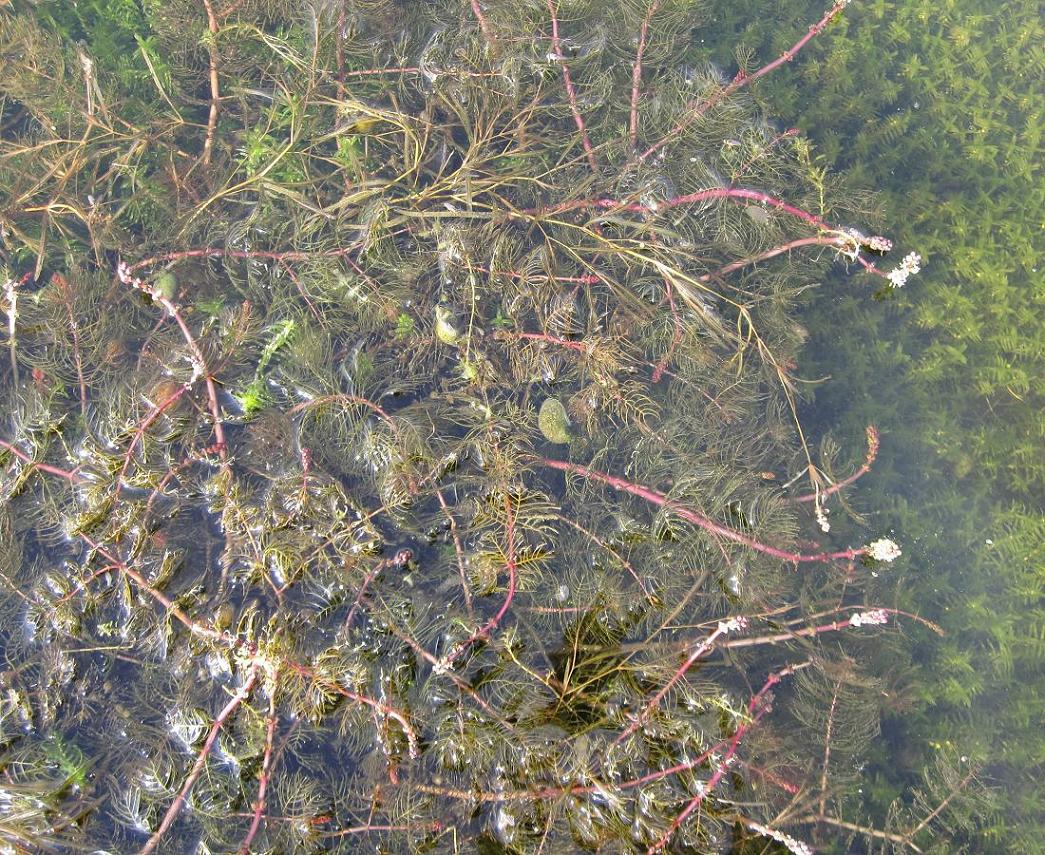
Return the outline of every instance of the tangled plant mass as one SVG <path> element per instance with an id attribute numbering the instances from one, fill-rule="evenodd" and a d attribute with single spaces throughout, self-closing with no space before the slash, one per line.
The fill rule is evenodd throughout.
<path id="1" fill-rule="evenodd" d="M 352 851 L 364 845 L 384 851 L 719 851 L 774 840 L 794 852 L 810 851 L 801 838 L 852 833 L 915 852 L 944 812 L 898 803 L 881 828 L 845 814 L 850 770 L 875 738 L 882 675 L 868 659 L 876 627 L 901 615 L 880 601 L 864 563 L 897 558 L 896 544 L 812 540 L 827 504 L 872 467 L 879 439 L 871 427 L 863 466 L 833 481 L 799 424 L 795 363 L 805 334 L 791 315 L 802 293 L 838 255 L 889 281 L 871 259 L 889 247 L 840 225 L 863 214 L 837 198 L 801 136 L 774 130 L 744 91 L 823 33 L 846 4 L 835 4 L 782 56 L 726 80 L 678 60 L 702 13 L 688 0 L 621 3 L 285 4 L 255 1 L 147 3 L 125 54 L 89 57 L 65 19 L 12 12 L 3 20 L 3 53 L 30 61 L 4 70 L 3 219 L 8 362 L 3 440 L 3 752 L 8 784 L 0 839 L 17 850 L 29 840 L 123 851 Z M 956 803 L 970 788 L 945 780 L 940 802 Z M 778 484 L 796 470 L 810 492 Z"/>

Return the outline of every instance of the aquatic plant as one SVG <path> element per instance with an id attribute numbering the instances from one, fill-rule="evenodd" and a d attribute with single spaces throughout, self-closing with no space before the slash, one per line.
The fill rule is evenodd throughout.
<path id="1" fill-rule="evenodd" d="M 714 851 L 778 844 L 800 853 L 808 827 L 911 851 L 985 799 L 974 775 L 945 764 L 930 773 L 923 800 L 900 804 L 880 828 L 846 813 L 850 771 L 876 739 L 883 675 L 873 655 L 889 623 L 932 632 L 936 625 L 876 598 L 874 578 L 900 551 L 888 538 L 818 542 L 830 504 L 873 465 L 879 438 L 870 427 L 865 464 L 833 479 L 800 425 L 794 362 L 807 333 L 791 317 L 800 297 L 836 258 L 895 285 L 880 260 L 892 245 L 849 226 L 864 213 L 851 197 L 837 197 L 800 136 L 774 130 L 746 94 L 840 17 L 842 1 L 797 29 L 790 49 L 730 78 L 676 61 L 701 13 L 685 0 L 612 6 L 571 2 L 422 5 L 235 3 L 222 9 L 207 1 L 146 4 L 118 67 L 80 41 L 118 9 L 86 4 L 76 17 L 7 13 L 0 36 L 5 64 L 1 163 L 8 363 L 3 438 L 3 640 L 9 706 L 25 716 L 23 742 L 55 732 L 80 773 L 75 808 L 56 800 L 50 830 L 65 843 L 141 851 L 284 851 L 354 849 L 364 837 L 383 850 L 572 851 L 587 849 Z"/>
<path id="2" fill-rule="evenodd" d="M 1041 701 L 1044 578 L 1041 560 L 1045 427 L 1041 389 L 1028 379 L 1045 374 L 1040 252 L 1040 99 L 1042 19 L 1034 3 L 1008 2 L 997 8 L 975 0 L 946 3 L 915 0 L 852 5 L 829 39 L 815 40 L 801 61 L 766 80 L 757 94 L 783 118 L 808 133 L 824 166 L 848 174 L 849 187 L 877 187 L 879 215 L 899 244 L 914 241 L 928 263 L 908 286 L 871 303 L 855 292 L 809 302 L 803 321 L 812 334 L 801 365 L 806 375 L 833 377 L 815 390 L 816 405 L 804 413 L 811 432 L 850 433 L 873 418 L 890 440 L 861 496 L 862 509 L 874 508 L 876 524 L 891 527 L 906 546 L 902 573 L 894 576 L 898 602 L 941 623 L 948 635 L 894 649 L 908 677 L 901 707 L 885 719 L 895 744 L 868 768 L 878 783 L 863 790 L 886 805 L 917 776 L 917 767 L 947 745 L 986 764 L 988 779 L 1007 796 L 967 845 L 974 850 L 1033 851 L 1045 833 L 1045 803 L 1035 782 L 1045 774 L 1045 742 L 1034 720 Z M 724 8 L 701 34 L 704 49 L 692 59 L 726 61 L 736 41 L 763 56 L 787 44 L 773 17 L 816 14 L 818 4 L 797 0 L 784 5 L 745 1 Z M 860 330 L 862 346 L 855 348 L 832 332 L 838 328 Z"/>

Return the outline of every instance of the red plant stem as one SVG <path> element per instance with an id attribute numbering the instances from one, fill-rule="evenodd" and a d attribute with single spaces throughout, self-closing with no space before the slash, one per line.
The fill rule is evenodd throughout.
<path id="1" fill-rule="evenodd" d="M 769 781 L 778 787 L 791 795 L 796 795 L 802 790 L 797 784 L 782 778 L 774 773 L 754 765 L 745 761 L 740 761 L 745 768 L 754 773 L 765 780 Z"/>
<path id="2" fill-rule="evenodd" d="M 712 649 L 720 636 L 729 631 L 725 626 L 721 624 L 712 632 L 695 648 L 693 652 L 635 718 L 629 726 L 613 741 L 612 745 L 620 744 L 644 724 L 663 698 L 679 680 L 683 678 L 686 673 L 693 664 Z"/>
<path id="3" fill-rule="evenodd" d="M 336 75 L 337 89 L 340 96 L 345 97 L 345 65 L 344 42 L 347 32 L 347 16 L 346 5 L 349 0 L 340 0 L 338 4 L 338 14 L 334 38 Z"/>
<path id="4" fill-rule="evenodd" d="M 216 387 L 204 356 L 178 309 L 172 301 L 155 291 L 150 291 L 151 296 L 174 318 L 195 358 L 198 370 L 203 374 L 207 390 L 210 409 L 213 420 L 213 427 L 218 453 L 223 465 L 227 465 L 227 448 Z"/>
<path id="5" fill-rule="evenodd" d="M 218 21 L 210 0 L 202 0 L 207 16 L 210 41 L 208 45 L 209 63 L 209 79 L 211 95 L 211 100 L 206 135 L 203 152 L 203 165 L 210 165 L 217 123 L 220 100 L 220 95 L 218 71 L 218 53 L 217 40 L 219 32 Z"/>
<path id="6" fill-rule="evenodd" d="M 750 75 L 740 71 L 729 84 L 718 91 L 705 101 L 692 105 L 685 118 L 680 122 L 662 139 L 640 155 L 640 160 L 645 160 L 673 139 L 691 123 L 708 111 L 715 104 L 770 73 L 783 64 L 792 61 L 799 51 L 803 49 L 808 42 L 825 29 L 828 24 L 848 5 L 849 0 L 839 0 L 824 15 L 818 22 L 810 27 L 806 34 L 791 47 L 774 60 Z"/>
<path id="7" fill-rule="evenodd" d="M 479 0 L 471 0 L 471 8 L 478 22 L 484 38 L 492 48 L 494 44 L 494 39 L 488 22 L 482 10 Z"/>
<path id="8" fill-rule="evenodd" d="M 577 105 L 576 91 L 564 57 L 561 52 L 558 21 L 553 0 L 546 0 L 551 18 L 552 28 L 552 52 L 561 64 L 563 79 L 574 120 L 581 135 L 582 143 L 592 170 L 597 172 L 597 166 L 592 145 L 589 138 L 584 121 Z"/>
<path id="9" fill-rule="evenodd" d="M 271 771 L 274 737 L 277 720 L 275 709 L 275 693 L 271 690 L 269 698 L 269 710 L 262 769 L 259 776 L 259 788 L 257 800 L 250 828 L 239 849 L 239 855 L 249 855 L 250 846 L 260 827 L 261 821 L 265 817 L 266 795 Z"/>
<path id="10" fill-rule="evenodd" d="M 364 578 L 352 606 L 349 611 L 343 623 L 343 627 L 348 628 L 351 624 L 358 610 L 362 605 L 368 587 L 371 582 L 390 562 L 386 561 L 382 561 L 373 567 Z"/>
<path id="11" fill-rule="evenodd" d="M 718 647 L 725 649 L 758 646 L 765 644 L 773 644 L 801 637 L 810 637 L 828 632 L 845 630 L 853 627 L 849 619 L 845 619 L 810 627 L 805 627 L 790 631 L 761 636 L 739 638 L 723 641 Z M 895 610 L 889 609 L 881 609 L 891 614 L 896 614 Z"/>
<path id="12" fill-rule="evenodd" d="M 738 200 L 746 202 L 757 202 L 783 211 L 819 229 L 830 232 L 841 232 L 818 216 L 762 191 L 731 187 L 712 187 L 657 202 L 655 207 L 639 202 L 626 202 L 609 198 L 594 198 L 578 199 L 543 208 L 525 209 L 521 213 L 529 215 L 556 214 L 569 211 L 588 208 L 650 214 L 681 206 L 714 199 Z"/>
<path id="13" fill-rule="evenodd" d="M 638 104 L 640 96 L 643 57 L 647 42 L 649 28 L 652 18 L 659 6 L 661 0 L 653 0 L 641 25 L 635 59 L 632 71 L 632 85 L 630 115 L 630 141 L 633 148 L 637 146 L 638 128 Z"/>
<path id="14" fill-rule="evenodd" d="M 842 680 L 838 680 L 835 685 L 825 729 L 825 743 L 820 782 L 820 792 L 818 808 L 821 815 L 826 814 L 827 788 L 832 734 L 837 706 L 838 695 L 842 684 Z"/>
<path id="15" fill-rule="evenodd" d="M 211 751 L 223 724 L 249 695 L 257 679 L 261 665 L 256 661 L 252 665 L 245 681 L 215 719 L 204 744 L 198 755 L 190 773 L 157 829 L 139 852 L 139 855 L 148 855 L 155 850 L 163 836 L 174 822 L 184 806 L 189 793 L 202 772 L 208 755 Z"/>
<path id="16" fill-rule="evenodd" d="M 539 341 L 574 350 L 584 352 L 588 349 L 586 344 L 581 341 L 573 341 L 560 338 L 543 333 L 515 332 L 505 333 L 512 338 Z"/>
<path id="17" fill-rule="evenodd" d="M 816 501 L 818 497 L 822 499 L 849 486 L 869 471 L 875 461 L 880 445 L 880 436 L 875 426 L 869 425 L 866 430 L 868 449 L 864 462 L 854 474 L 816 493 L 798 496 L 790 500 L 799 503 Z"/>
<path id="18" fill-rule="evenodd" d="M 588 480 L 601 482 L 617 490 L 622 490 L 656 505 L 668 508 L 681 517 L 710 532 L 776 558 L 794 563 L 826 562 L 841 559 L 851 560 L 867 553 L 866 547 L 840 551 L 805 554 L 784 550 L 764 544 L 747 535 L 719 524 L 683 505 L 650 488 L 639 485 L 614 476 L 571 463 L 542 457 L 539 462 L 548 467 L 580 476 Z"/>
<path id="19" fill-rule="evenodd" d="M 139 424 L 128 448 L 124 455 L 123 463 L 116 479 L 116 492 L 118 496 L 122 486 L 122 482 L 129 468 L 135 446 L 142 438 L 145 432 L 158 417 L 169 407 L 182 397 L 187 390 L 187 386 L 181 386 L 178 390 L 154 408 L 144 420 Z"/>
<path id="20" fill-rule="evenodd" d="M 631 562 L 593 532 L 566 516 L 558 514 L 558 519 L 581 533 L 609 554 L 621 564 L 636 583 L 643 595 L 649 599 L 651 592 L 639 576 Z M 550 612 L 558 611 L 554 609 L 546 609 Z M 542 611 L 538 607 L 533 611 Z M 564 609 L 559 611 L 568 611 Z"/>
<path id="21" fill-rule="evenodd" d="M 762 701 L 770 690 L 785 677 L 810 663 L 806 662 L 798 665 L 792 665 L 770 675 L 762 687 L 750 700 L 747 709 L 749 720 L 739 724 L 720 763 L 711 777 L 696 795 L 676 817 L 666 831 L 647 851 L 647 855 L 654 855 L 666 846 L 671 837 L 691 813 L 698 808 L 725 774 L 744 737 L 769 710 L 769 705 L 761 706 Z"/>
<path id="22" fill-rule="evenodd" d="M 408 741 L 408 749 L 410 757 L 414 758 L 418 756 L 418 746 L 416 733 L 403 714 L 394 708 L 386 704 L 345 688 L 338 683 L 321 678 L 316 672 L 304 665 L 293 662 L 287 662 L 287 667 L 301 675 L 317 681 L 318 684 L 352 701 L 369 707 L 396 721 L 402 729 Z"/>
<path id="23" fill-rule="evenodd" d="M 322 317 L 305 290 L 303 285 L 291 266 L 286 261 L 282 259 L 278 262 L 288 275 L 295 285 L 297 289 L 313 316 L 322 323 Z"/>
<path id="24" fill-rule="evenodd" d="M 476 269 L 493 276 L 505 276 L 516 279 L 521 279 L 529 281 L 533 279 L 538 279 L 548 281 L 552 281 L 584 284 L 589 285 L 596 284 L 601 281 L 600 277 L 594 274 L 587 274 L 580 276 L 555 276 L 544 274 L 535 277 L 531 277 L 526 274 L 517 271 L 507 270 L 492 270 L 485 267 L 477 266 Z"/>
<path id="25" fill-rule="evenodd" d="M 515 529 L 514 516 L 510 497 L 505 495 L 507 548 L 506 563 L 509 574 L 508 589 L 502 605 L 496 615 L 448 654 L 445 664 L 450 664 L 460 657 L 472 644 L 481 639 L 488 638 L 491 632 L 497 628 L 511 606 L 516 591 L 517 579 L 517 569 L 515 545 Z"/>
<path id="26" fill-rule="evenodd" d="M 87 389 L 83 369 L 78 326 L 73 313 L 71 289 L 67 280 L 59 273 L 55 273 L 52 278 L 62 291 L 64 304 L 69 320 L 72 335 L 74 359 L 78 379 L 81 409 L 81 414 L 86 418 Z"/>
<path id="27" fill-rule="evenodd" d="M 462 790 L 427 784 L 417 784 L 416 788 L 422 792 L 466 801 L 491 802 L 559 799 L 565 795 L 580 795 L 605 792 L 608 785 L 580 785 L 554 786 L 536 790 L 486 791 Z M 624 790 L 636 788 L 696 768 L 732 741 L 732 738 L 719 740 L 699 755 L 669 767 L 613 785 L 613 789 Z M 777 678 L 772 684 L 768 682 L 751 701 L 756 705 L 764 694 L 783 677 L 806 666 L 810 663 L 801 663 L 771 675 Z M 763 709 L 758 712 L 758 718 L 769 710 Z M 746 725 L 747 731 L 753 725 L 753 721 Z"/>
<path id="28" fill-rule="evenodd" d="M 137 584 L 143 590 L 164 607 L 167 612 L 186 627 L 190 632 L 201 637 L 235 646 L 237 642 L 233 637 L 191 618 L 169 598 L 151 585 L 145 577 L 103 547 L 89 536 L 81 532 L 80 537 L 97 552 L 106 558 L 118 570 Z"/>
<path id="29" fill-rule="evenodd" d="M 800 132 L 798 128 L 791 128 L 778 134 L 759 151 L 750 157 L 734 174 L 734 180 L 742 175 L 756 162 L 763 157 L 773 148 L 785 139 L 797 136 Z"/>
<path id="30" fill-rule="evenodd" d="M 286 415 L 291 416 L 310 408 L 331 403 L 343 403 L 356 404 L 370 409 L 388 422 L 394 431 L 395 426 L 392 416 L 378 405 L 363 397 L 347 394 L 332 394 L 310 399 L 296 404 L 287 411 Z"/>
<path id="31" fill-rule="evenodd" d="M 440 489 L 436 488 L 435 492 L 441 508 L 448 521 L 452 540 L 454 545 L 456 559 L 458 567 L 462 590 L 468 616 L 474 616 L 470 586 L 468 582 L 463 549 L 460 538 L 456 521 Z"/>
<path id="32" fill-rule="evenodd" d="M 389 631 L 406 644 L 422 659 L 430 665 L 433 669 L 449 679 L 462 694 L 466 694 L 508 734 L 519 737 L 519 733 L 516 727 L 502 716 L 469 682 L 451 670 L 446 670 L 444 663 L 434 655 L 424 648 L 418 641 L 402 630 L 390 623 L 388 627 Z"/>
<path id="33" fill-rule="evenodd" d="M 0 446 L 32 467 L 44 472 L 61 477 L 73 484 L 78 483 L 84 479 L 80 476 L 76 470 L 69 471 L 48 464 L 35 461 L 28 455 L 12 444 L 4 440 L 0 440 Z"/>
<path id="34" fill-rule="evenodd" d="M 841 249 L 849 249 L 854 242 L 848 237 L 836 234 L 822 234 L 817 236 L 798 239 L 782 244 L 750 257 L 738 260 L 722 267 L 712 273 L 702 275 L 697 277 L 700 282 L 707 282 L 726 275 L 744 267 L 808 246 L 831 246 Z"/>
<path id="35" fill-rule="evenodd" d="M 322 833 L 320 837 L 327 838 L 342 837 L 350 835 L 380 832 L 411 831 L 425 830 L 432 831 L 441 831 L 445 825 L 439 821 L 434 821 L 427 823 L 396 825 L 369 825 L 358 826 Z"/>
<path id="36" fill-rule="evenodd" d="M 346 79 L 355 77 L 376 76 L 384 74 L 391 74 L 400 73 L 404 74 L 415 73 L 420 73 L 421 69 L 418 67 L 390 67 L 386 68 L 368 69 L 361 70 L 347 71 L 343 74 Z"/>
<path id="37" fill-rule="evenodd" d="M 580 209 L 600 209 L 653 215 L 680 206 L 715 199 L 723 199 L 739 202 L 756 202 L 787 213 L 826 233 L 812 238 L 799 239 L 756 256 L 734 262 L 713 273 L 699 277 L 701 281 L 707 281 L 713 277 L 803 246 L 816 245 L 833 246 L 844 251 L 868 272 L 885 279 L 889 276 L 857 253 L 863 244 L 861 239 L 847 230 L 830 224 L 821 217 L 762 191 L 731 187 L 707 188 L 661 201 L 654 206 L 636 202 L 626 202 L 609 198 L 595 198 L 579 199 L 545 207 L 525 209 L 508 215 L 533 217 L 557 214 Z"/>

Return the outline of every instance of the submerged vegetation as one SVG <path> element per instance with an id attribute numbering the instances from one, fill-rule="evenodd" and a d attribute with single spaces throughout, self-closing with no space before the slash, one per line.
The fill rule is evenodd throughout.
<path id="1" fill-rule="evenodd" d="M 847 539 L 829 517 L 877 459 L 880 435 L 866 427 L 866 452 L 811 445 L 798 418 L 803 384 L 791 375 L 807 332 L 793 317 L 802 295 L 836 260 L 862 271 L 845 284 L 867 299 L 919 266 L 917 258 L 855 228 L 869 215 L 863 195 L 839 192 L 799 134 L 774 128 L 748 99 L 752 85 L 831 30 L 845 2 L 794 25 L 789 49 L 728 76 L 678 59 L 702 17 L 695 2 L 369 3 L 18 3 L 0 19 L 5 344 L 0 614 L 3 640 L 0 839 L 7 848 L 86 846 L 113 851 L 326 851 L 376 847 L 381 851 L 810 851 L 810 846 L 950 852 L 990 799 L 960 751 L 941 751 L 922 781 L 871 823 L 851 796 L 887 705 L 903 701 L 883 640 L 898 623 L 913 635 L 939 632 L 936 624 L 898 608 L 888 577 L 901 550 L 885 530 Z"/>
<path id="2" fill-rule="evenodd" d="M 896 575 L 899 603 L 940 623 L 947 635 L 903 645 L 894 651 L 911 684 L 907 704 L 882 720 L 893 741 L 868 768 L 876 783 L 864 787 L 867 796 L 885 805 L 916 776 L 927 755 L 955 747 L 985 763 L 984 778 L 1005 795 L 1002 809 L 985 820 L 976 838 L 980 851 L 1039 851 L 1045 829 L 1045 731 L 1040 726 L 1045 655 L 1045 403 L 1039 378 L 1045 376 L 1045 301 L 1041 265 L 1041 211 L 1045 209 L 1045 184 L 1041 179 L 1041 82 L 1045 77 L 1045 30 L 1038 5 L 1020 0 L 991 4 L 978 0 L 853 3 L 830 37 L 812 42 L 799 62 L 766 80 L 756 94 L 778 114 L 810 135 L 825 166 L 846 173 L 852 186 L 875 187 L 881 218 L 899 244 L 914 242 L 927 261 L 924 273 L 885 300 L 872 302 L 828 284 L 833 298 L 810 301 L 802 319 L 812 333 L 800 366 L 805 377 L 832 376 L 816 390 L 815 407 L 806 417 L 817 434 L 816 412 L 823 413 L 837 436 L 845 436 L 873 419 L 887 438 L 872 477 L 861 485 L 861 507 L 875 510 L 875 526 L 893 526 L 905 547 L 903 573 Z M 774 16 L 801 17 L 819 10 L 811 0 L 775 3 L 747 0 L 724 7 L 701 33 L 701 58 L 727 62 L 736 41 L 762 56 L 783 48 L 789 36 L 773 24 Z M 834 333 L 836 329 L 861 330 L 861 347 Z"/>

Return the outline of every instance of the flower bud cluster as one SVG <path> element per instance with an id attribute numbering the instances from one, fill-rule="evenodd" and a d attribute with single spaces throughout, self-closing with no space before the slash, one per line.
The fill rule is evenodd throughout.
<path id="1" fill-rule="evenodd" d="M 900 265 L 888 273 L 886 278 L 890 281 L 890 287 L 897 288 L 903 287 L 909 277 L 920 272 L 921 258 L 917 252 L 912 252 L 903 258 Z"/>
<path id="2" fill-rule="evenodd" d="M 856 613 L 851 616 L 849 620 L 849 624 L 854 627 L 858 627 L 866 625 L 882 625 L 887 623 L 889 618 L 889 613 L 884 609 L 875 609 L 866 612 Z"/>
<path id="3" fill-rule="evenodd" d="M 739 631 L 746 629 L 749 623 L 748 618 L 744 616 L 737 616 L 725 621 L 719 621 L 718 628 L 719 632 L 724 633 Z"/>
<path id="4" fill-rule="evenodd" d="M 889 563 L 899 557 L 902 553 L 899 545 L 889 538 L 881 538 L 872 542 L 866 546 L 867 555 L 873 559 L 879 561 Z"/>

